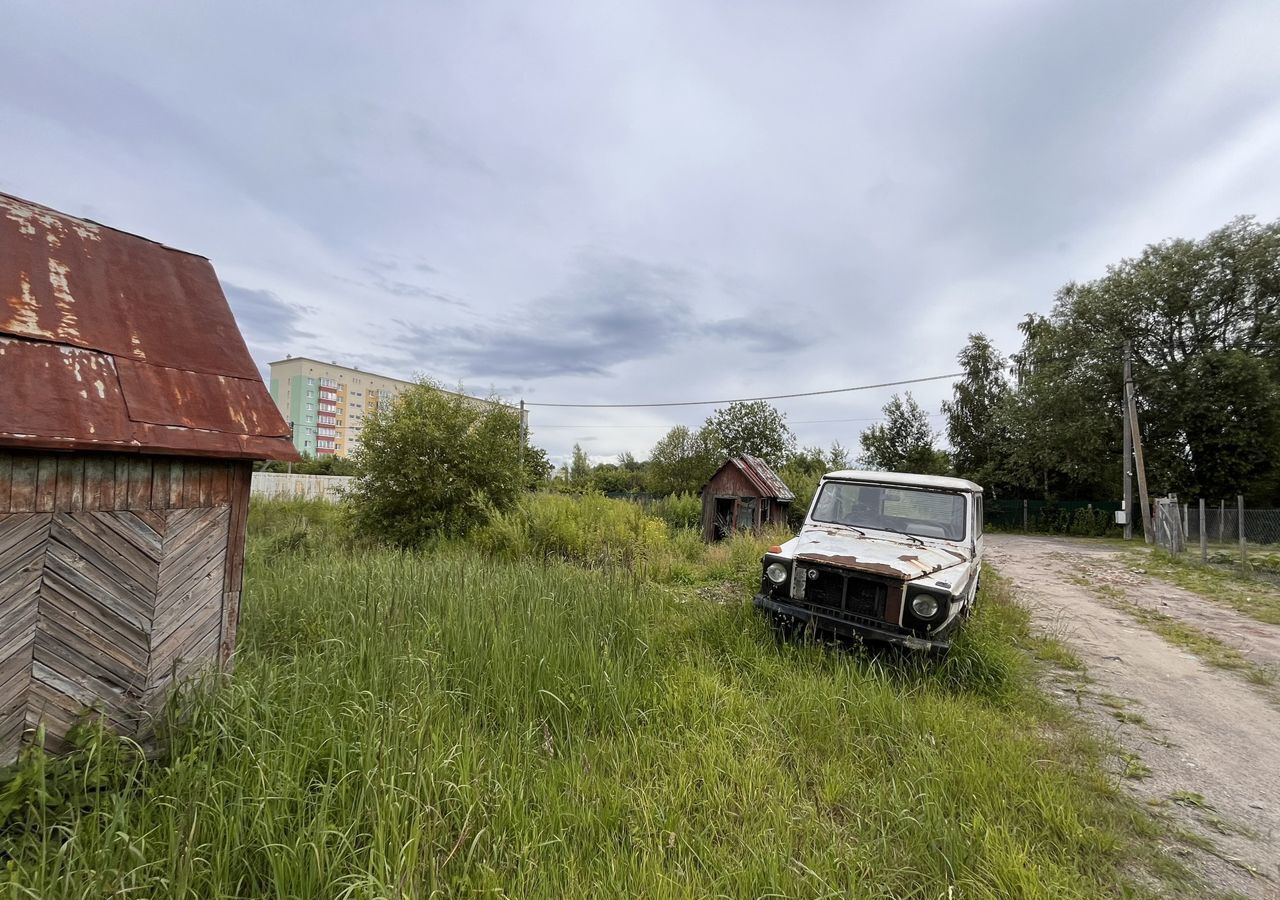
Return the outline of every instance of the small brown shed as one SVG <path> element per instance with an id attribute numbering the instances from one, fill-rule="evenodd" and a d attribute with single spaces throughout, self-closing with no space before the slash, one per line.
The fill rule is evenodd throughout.
<path id="1" fill-rule="evenodd" d="M 704 540 L 710 542 L 722 539 L 733 531 L 753 529 L 768 524 L 786 524 L 789 504 L 796 498 L 782 480 L 762 459 L 745 454 L 727 460 L 716 472 L 702 490 Z"/>
<path id="2" fill-rule="evenodd" d="M 86 709 L 96 710 L 110 726 L 128 735 L 142 731 L 174 682 L 229 660 L 238 622 L 244 538 L 252 459 L 297 459 L 286 424 L 264 386 L 208 260 L 0 193 L 0 764 L 13 760 L 26 733 L 44 723 L 47 749 L 58 751 L 69 728 Z"/>

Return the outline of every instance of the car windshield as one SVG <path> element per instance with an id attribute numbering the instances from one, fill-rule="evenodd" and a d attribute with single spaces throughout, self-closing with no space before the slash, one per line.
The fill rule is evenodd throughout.
<path id="1" fill-rule="evenodd" d="M 965 538 L 965 498 L 961 493 L 877 484 L 830 481 L 823 484 L 812 513 L 813 520 L 865 529 L 885 530 L 919 536 L 958 541 Z"/>

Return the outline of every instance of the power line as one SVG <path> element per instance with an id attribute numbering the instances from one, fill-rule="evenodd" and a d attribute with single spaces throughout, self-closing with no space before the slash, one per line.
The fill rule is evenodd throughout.
<path id="1" fill-rule="evenodd" d="M 663 407 L 676 407 L 706 405 L 720 405 L 741 402 L 749 402 L 800 398 L 900 386 L 962 377 L 964 372 L 844 388 L 777 395 L 730 399 L 669 402 L 604 404 L 526 402 L 526 406 L 536 407 L 617 409 L 618 408 Z"/>
<path id="2" fill-rule="evenodd" d="M 581 429 L 628 428 L 669 428 L 673 426 L 669 423 L 629 424 L 548 424 L 537 425 L 533 430 L 537 430 L 549 428 L 577 428 Z M 857 422 L 876 422 L 884 420 L 884 416 L 871 417 L 788 421 L 786 425 L 827 424 Z M 928 413 L 931 418 L 945 417 L 946 413 Z"/>

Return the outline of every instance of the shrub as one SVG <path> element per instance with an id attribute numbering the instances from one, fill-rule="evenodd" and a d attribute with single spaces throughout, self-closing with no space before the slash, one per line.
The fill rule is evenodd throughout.
<path id="1" fill-rule="evenodd" d="M 656 562 L 672 550 L 672 542 L 666 526 L 661 520 L 647 515 L 642 507 L 629 501 L 609 499 L 599 495 L 534 494 L 527 496 L 511 509 L 496 515 L 475 536 L 475 544 L 491 552 L 514 559 L 525 557 L 566 559 L 594 566 L 619 565 L 629 569 Z"/>
<path id="2" fill-rule="evenodd" d="M 687 493 L 679 493 L 663 497 L 648 504 L 647 512 L 661 519 L 672 529 L 700 528 L 702 518 L 702 502 L 699 495 Z"/>
<path id="3" fill-rule="evenodd" d="M 524 488 L 525 476 L 522 470 L 520 423 L 516 412 L 495 402 L 482 403 L 456 393 L 446 393 L 427 380 L 403 392 L 389 411 L 372 416 L 366 422 L 354 459 L 358 475 L 347 495 L 351 521 L 357 533 L 377 537 L 403 547 L 419 546 L 438 535 L 459 536 L 486 522 L 493 515 L 513 507 Z"/>

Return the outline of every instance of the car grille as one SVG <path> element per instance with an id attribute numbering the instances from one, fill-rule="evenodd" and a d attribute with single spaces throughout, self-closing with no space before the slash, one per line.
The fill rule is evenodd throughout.
<path id="1" fill-rule="evenodd" d="M 880 582 L 846 573 L 839 569 L 809 565 L 807 569 L 817 572 L 817 578 L 808 579 L 805 586 L 805 597 L 806 605 L 842 612 L 848 615 L 878 619 L 883 619 L 888 586 Z"/>

